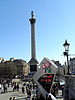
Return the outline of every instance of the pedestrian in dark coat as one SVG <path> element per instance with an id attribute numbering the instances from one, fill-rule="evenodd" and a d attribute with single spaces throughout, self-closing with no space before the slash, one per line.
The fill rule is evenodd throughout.
<path id="1" fill-rule="evenodd" d="M 17 84 L 16 89 L 17 87 L 17 91 L 19 91 L 19 84 Z"/>
<path id="2" fill-rule="evenodd" d="M 24 93 L 24 90 L 25 92 L 24 86 L 22 86 L 22 93 Z"/>

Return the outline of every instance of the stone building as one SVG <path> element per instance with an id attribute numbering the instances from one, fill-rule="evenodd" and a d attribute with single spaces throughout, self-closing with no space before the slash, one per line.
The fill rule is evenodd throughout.
<path id="1" fill-rule="evenodd" d="M 60 76 L 64 75 L 63 68 L 63 67 L 59 61 L 54 61 L 54 62 L 58 67 L 57 75 Z"/>
<path id="2" fill-rule="evenodd" d="M 71 72 L 75 72 L 75 58 L 70 58 L 70 62 L 69 60 L 70 64 L 69 62 L 70 70 Z"/>
<path id="3" fill-rule="evenodd" d="M 25 76 L 29 74 L 30 71 L 29 66 L 25 60 L 20 59 L 16 59 L 12 61 L 16 64 L 18 71 L 18 75 L 23 76 L 21 75 L 25 75 Z"/>

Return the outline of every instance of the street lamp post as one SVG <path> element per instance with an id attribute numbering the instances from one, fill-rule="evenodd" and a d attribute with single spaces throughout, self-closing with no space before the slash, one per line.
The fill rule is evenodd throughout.
<path id="1" fill-rule="evenodd" d="M 71 44 L 67 43 L 67 40 L 65 40 L 65 43 L 63 45 L 65 49 L 65 52 L 63 52 L 64 56 L 68 57 L 67 58 L 67 60 L 68 72 L 67 74 L 69 75 L 70 74 L 69 71 L 69 62 L 68 58 L 69 54 L 68 55 L 69 49 L 69 45 Z"/>

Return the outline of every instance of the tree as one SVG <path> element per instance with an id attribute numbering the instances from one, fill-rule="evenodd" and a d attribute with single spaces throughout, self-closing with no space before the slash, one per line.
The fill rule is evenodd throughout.
<path id="1" fill-rule="evenodd" d="M 17 68 L 15 64 L 13 62 L 9 61 L 8 62 L 2 63 L 0 65 L 0 77 L 3 77 L 8 78 L 6 77 L 10 78 L 14 75 L 18 74 L 17 73 Z"/>
<path id="2" fill-rule="evenodd" d="M 12 76 L 17 74 L 17 66 L 12 62 L 7 62 L 6 65 L 6 71 L 8 72 L 8 76 Z"/>

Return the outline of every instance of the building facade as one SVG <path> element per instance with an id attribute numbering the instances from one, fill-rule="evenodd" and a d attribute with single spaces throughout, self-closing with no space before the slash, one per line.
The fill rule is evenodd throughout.
<path id="1" fill-rule="evenodd" d="M 70 64 L 69 62 L 70 70 L 71 72 L 75 72 L 75 58 L 70 58 Z"/>

